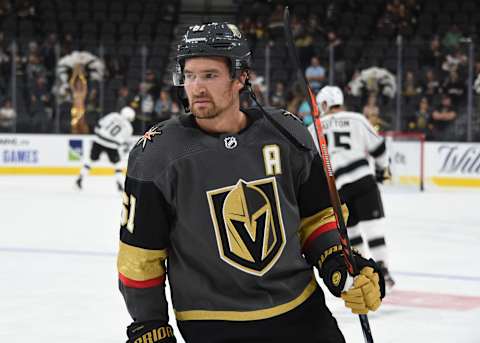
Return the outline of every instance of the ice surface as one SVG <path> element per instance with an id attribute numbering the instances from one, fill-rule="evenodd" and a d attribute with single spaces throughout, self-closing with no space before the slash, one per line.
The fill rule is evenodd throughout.
<path id="1" fill-rule="evenodd" d="M 73 189 L 73 177 L 2 177 L 0 181 L 1 236 L 0 245 L 1 274 L 0 279 L 0 342 L 21 342 L 116 343 L 125 341 L 125 329 L 130 320 L 117 286 L 116 261 L 121 200 L 112 177 L 90 177 L 85 180 L 85 189 L 81 193 Z M 395 289 L 385 300 L 379 311 L 369 316 L 375 343 L 402 342 L 471 343 L 480 342 L 480 269 L 478 261 L 480 240 L 480 192 L 468 190 L 441 190 L 422 193 L 387 187 L 384 191 L 387 234 L 392 272 L 397 282 Z M 348 342 L 363 342 L 358 317 L 349 313 L 340 301 L 327 294 L 327 300 L 343 331 Z"/>

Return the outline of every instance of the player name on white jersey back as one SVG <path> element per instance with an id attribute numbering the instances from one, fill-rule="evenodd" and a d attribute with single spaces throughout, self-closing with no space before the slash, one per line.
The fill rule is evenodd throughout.
<path id="1" fill-rule="evenodd" d="M 370 174 L 374 175 L 374 169 L 369 162 L 373 158 L 375 164 L 380 168 L 385 168 L 388 162 L 386 157 L 384 140 L 375 130 L 365 117 L 361 114 L 353 112 L 342 111 L 322 116 L 321 121 L 327 143 L 331 161 L 335 176 L 337 187 L 340 188 L 344 185 L 355 181 Z M 308 128 L 313 137 L 315 134 L 313 125 Z"/>

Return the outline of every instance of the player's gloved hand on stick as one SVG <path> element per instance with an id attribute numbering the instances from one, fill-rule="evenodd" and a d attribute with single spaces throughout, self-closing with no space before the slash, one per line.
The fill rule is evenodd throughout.
<path id="1" fill-rule="evenodd" d="M 342 252 L 338 251 L 328 256 L 320 266 L 320 272 L 325 284 L 332 294 L 343 299 L 346 307 L 350 308 L 353 313 L 360 314 L 367 314 L 368 312 L 377 310 L 381 303 L 381 299 L 385 296 L 385 283 L 383 275 L 373 259 L 367 260 L 357 253 L 353 254 L 360 273 L 353 278 L 349 275 L 344 261 Z"/>
<path id="2" fill-rule="evenodd" d="M 390 180 L 392 176 L 391 173 L 391 172 L 389 167 L 384 168 L 380 168 L 376 167 L 375 172 L 375 176 L 376 180 L 378 183 L 382 183 L 386 180 Z"/>
<path id="3" fill-rule="evenodd" d="M 379 307 L 381 303 L 381 299 L 383 298 L 380 283 L 380 277 L 378 273 L 373 271 L 375 270 L 370 267 L 364 267 L 360 272 L 360 274 L 354 278 L 353 285 L 346 291 L 342 292 L 341 297 L 345 301 L 345 306 L 351 309 L 352 313 L 359 314 L 366 314 L 370 311 L 376 311 Z"/>
<path id="4" fill-rule="evenodd" d="M 176 343 L 176 338 L 174 337 L 173 328 L 168 324 L 164 322 L 156 321 L 148 321 L 144 322 L 134 322 L 128 326 L 127 331 L 128 341 L 125 343 L 140 343 L 149 342 L 172 343 Z"/>

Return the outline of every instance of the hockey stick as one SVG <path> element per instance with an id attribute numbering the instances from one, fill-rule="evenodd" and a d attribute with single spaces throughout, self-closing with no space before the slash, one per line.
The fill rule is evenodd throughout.
<path id="1" fill-rule="evenodd" d="M 353 276 L 358 275 L 359 272 L 354 259 L 341 207 L 341 204 L 333 173 L 327 148 L 327 145 L 320 120 L 320 116 L 315 96 L 304 74 L 301 69 L 299 60 L 296 51 L 292 34 L 290 27 L 290 17 L 288 7 L 284 8 L 284 30 L 288 49 L 290 57 L 297 72 L 300 76 L 300 80 L 304 88 L 308 94 L 308 100 L 313 116 L 317 142 L 320 149 L 320 154 L 323 161 L 323 167 L 326 175 L 330 198 L 337 223 L 345 263 L 349 274 Z M 364 339 L 366 343 L 373 343 L 373 338 L 371 332 L 367 315 L 361 313 L 359 317 L 363 333 Z"/>

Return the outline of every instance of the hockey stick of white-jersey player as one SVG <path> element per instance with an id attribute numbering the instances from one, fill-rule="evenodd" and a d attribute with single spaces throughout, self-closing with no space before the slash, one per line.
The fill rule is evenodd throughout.
<path id="1" fill-rule="evenodd" d="M 337 223 L 345 264 L 350 275 L 354 276 L 358 275 L 359 271 L 354 260 L 341 207 L 341 203 L 329 157 L 326 140 L 323 131 L 320 119 L 320 115 L 315 96 L 304 73 L 301 72 L 299 60 L 296 51 L 290 27 L 290 17 L 288 7 L 284 8 L 284 30 L 288 49 L 290 57 L 304 87 L 308 95 L 308 101 L 312 112 L 316 135 L 317 140 L 323 162 L 323 166 L 327 180 L 330 198 Z M 364 338 L 366 343 L 373 343 L 373 339 L 367 315 L 359 313 L 359 317 Z"/>

